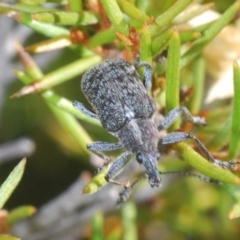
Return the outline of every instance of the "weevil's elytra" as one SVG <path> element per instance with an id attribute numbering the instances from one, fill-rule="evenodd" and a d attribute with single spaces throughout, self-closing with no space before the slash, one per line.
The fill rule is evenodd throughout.
<path id="1" fill-rule="evenodd" d="M 148 94 L 146 89 L 140 80 L 139 76 L 134 67 L 127 62 L 121 59 L 108 59 L 101 64 L 91 69 L 84 74 L 81 83 L 82 90 L 88 100 L 91 104 L 95 112 L 98 116 L 104 128 L 110 132 L 114 133 L 121 129 L 128 120 L 142 118 L 149 118 L 154 114 L 155 108 L 154 101 Z"/>
<path id="2" fill-rule="evenodd" d="M 123 148 L 127 151 L 116 159 L 110 168 L 105 178 L 108 181 L 117 183 L 113 179 L 127 161 L 131 155 L 135 155 L 137 161 L 145 167 L 149 183 L 151 187 L 159 186 L 161 182 L 160 173 L 157 167 L 157 163 L 160 157 L 158 150 L 158 144 L 171 144 L 190 139 L 194 140 L 197 145 L 205 155 L 208 160 L 218 166 L 229 168 L 233 168 L 240 162 L 224 162 L 213 158 L 205 147 L 194 135 L 184 132 L 176 132 L 170 133 L 160 139 L 158 137 L 158 130 L 166 129 L 175 122 L 178 117 L 184 114 L 189 122 L 201 125 L 206 124 L 204 119 L 199 117 L 193 117 L 186 107 L 178 107 L 172 110 L 166 115 L 164 120 L 157 126 L 154 121 L 155 104 L 153 98 L 147 93 L 151 85 L 151 68 L 148 63 L 136 61 L 135 63 L 136 67 L 145 67 L 144 78 L 143 84 L 134 67 L 129 63 L 121 59 L 108 59 L 87 71 L 84 75 L 81 82 L 81 87 L 84 94 L 93 108 L 93 112 L 77 101 L 73 101 L 73 105 L 81 111 L 91 117 L 99 119 L 105 129 L 119 139 L 118 143 L 95 142 L 88 145 L 89 150 L 108 161 L 110 159 L 104 155 L 101 151 L 110 151 Z M 122 192 L 120 198 L 125 199 L 129 194 L 129 189 L 132 189 L 134 184 Z"/>

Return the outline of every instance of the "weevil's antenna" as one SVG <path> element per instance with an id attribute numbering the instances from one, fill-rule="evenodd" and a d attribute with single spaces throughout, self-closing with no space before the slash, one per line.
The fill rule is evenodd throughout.
<path id="1" fill-rule="evenodd" d="M 167 171 L 165 172 L 159 171 L 160 175 L 168 174 L 172 174 L 184 176 L 189 177 L 193 177 L 205 182 L 211 183 L 218 184 L 220 185 L 222 182 L 215 179 L 214 179 L 201 175 L 189 172 L 177 171 Z"/>
<path id="2" fill-rule="evenodd" d="M 148 176 L 146 173 L 132 183 L 131 185 L 128 180 L 124 187 L 124 189 L 119 193 L 119 197 L 117 201 L 116 206 L 119 207 L 125 202 L 126 202 L 134 188 L 141 180 L 148 178 Z M 163 172 L 165 171 L 159 171 L 159 174 L 162 175 L 170 174 L 172 175 L 176 175 L 188 177 L 193 177 L 205 182 L 221 185 L 222 182 L 215 179 L 210 178 L 205 176 L 189 172 L 177 171 L 169 171 Z"/>

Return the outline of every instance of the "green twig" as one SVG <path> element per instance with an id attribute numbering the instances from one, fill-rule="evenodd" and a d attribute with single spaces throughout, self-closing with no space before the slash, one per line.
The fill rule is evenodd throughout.
<path id="1" fill-rule="evenodd" d="M 234 78 L 233 77 L 234 85 L 234 91 L 233 104 L 232 123 L 231 136 L 230 140 L 229 153 L 229 159 L 233 159 L 237 157 L 239 153 L 240 147 L 240 99 L 238 95 L 240 92 L 240 70 L 239 66 L 237 62 L 234 62 L 233 68 L 233 72 Z"/>
<path id="2" fill-rule="evenodd" d="M 169 45 L 167 62 L 166 77 L 166 111 L 167 113 L 173 109 L 179 106 L 179 99 L 180 79 L 180 46 L 180 39 L 177 31 L 174 31 L 170 40 Z M 173 130 L 179 127 L 179 121 L 176 121 L 171 128 L 171 130 Z"/>

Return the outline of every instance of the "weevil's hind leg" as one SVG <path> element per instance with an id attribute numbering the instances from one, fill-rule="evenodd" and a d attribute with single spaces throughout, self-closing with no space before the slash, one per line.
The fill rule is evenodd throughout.
<path id="1" fill-rule="evenodd" d="M 73 101 L 73 106 L 79 110 L 83 113 L 90 117 L 97 119 L 99 119 L 98 116 L 85 106 L 81 103 L 77 101 Z"/>
<path id="2" fill-rule="evenodd" d="M 125 152 L 116 159 L 112 164 L 108 172 L 105 177 L 106 181 L 109 182 L 119 185 L 123 185 L 126 183 L 119 182 L 114 180 L 114 178 L 122 169 L 127 162 L 130 157 L 133 154 L 130 152 Z"/>
<path id="3" fill-rule="evenodd" d="M 110 162 L 111 162 L 111 158 L 105 155 L 102 151 L 111 151 L 115 150 L 120 149 L 122 148 L 122 144 L 119 142 L 115 143 L 111 143 L 103 142 L 97 141 L 99 142 L 94 142 L 90 144 L 87 145 L 88 150 L 90 151 L 104 160 L 104 163 L 102 167 L 98 168 L 98 172 L 99 171 L 106 165 Z"/>
<path id="4" fill-rule="evenodd" d="M 147 91 L 151 90 L 152 80 L 152 70 L 151 65 L 147 62 L 144 61 L 140 62 L 139 56 L 139 52 L 134 62 L 134 64 L 136 68 L 145 67 L 144 73 L 143 80 L 144 85 L 147 90 Z"/>
<path id="5" fill-rule="evenodd" d="M 193 117 L 186 107 L 182 106 L 180 107 L 178 107 L 170 111 L 165 117 L 165 118 L 162 123 L 158 126 L 158 130 L 166 129 L 174 123 L 177 119 L 179 117 L 184 113 L 188 121 L 193 122 L 191 123 L 202 125 L 206 125 L 205 119 L 197 116 Z"/>
<path id="6" fill-rule="evenodd" d="M 240 162 L 240 161 L 229 161 L 227 162 L 216 159 L 213 158 L 213 157 L 203 144 L 200 141 L 200 140 L 193 135 L 189 133 L 183 132 L 174 132 L 168 134 L 159 141 L 159 144 L 171 144 L 180 142 L 186 140 L 190 139 L 194 140 L 197 145 L 201 150 L 207 158 L 209 161 L 218 166 L 225 168 L 235 169 Z"/>

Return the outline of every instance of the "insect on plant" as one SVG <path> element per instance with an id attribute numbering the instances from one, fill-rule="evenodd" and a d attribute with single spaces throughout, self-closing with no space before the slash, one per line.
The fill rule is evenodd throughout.
<path id="1" fill-rule="evenodd" d="M 111 134 L 120 140 L 116 143 L 100 142 L 100 141 L 92 143 L 86 146 L 90 151 L 104 159 L 106 165 L 110 162 L 110 158 L 103 154 L 103 151 L 110 151 L 123 148 L 127 150 L 115 160 L 104 178 L 109 182 L 121 184 L 113 179 L 132 155 L 135 155 L 137 162 L 145 167 L 146 172 L 146 176 L 151 187 L 159 187 L 161 183 L 161 173 L 156 166 L 161 156 L 158 150 L 160 145 L 171 144 L 183 141 L 189 139 L 193 139 L 209 161 L 216 165 L 226 168 L 235 168 L 237 162 L 226 162 L 215 159 L 212 156 L 202 143 L 196 137 L 190 133 L 184 132 L 172 132 L 159 139 L 158 134 L 159 130 L 166 129 L 175 122 L 177 118 L 183 114 L 186 116 L 187 120 L 195 124 L 202 125 L 206 124 L 205 120 L 200 117 L 191 115 L 187 108 L 183 106 L 175 108 L 168 113 L 163 121 L 157 125 L 154 121 L 154 116 L 156 109 L 154 101 L 152 97 L 147 93 L 151 88 L 151 81 L 152 69 L 148 62 L 140 62 L 138 57 L 134 63 L 135 67 L 128 62 L 122 59 L 108 59 L 87 71 L 82 78 L 81 85 L 81 89 L 94 110 L 92 111 L 79 102 L 74 101 L 73 105 L 82 112 L 87 115 L 94 118 L 99 119 L 103 127 Z M 119 203 L 123 202 L 128 198 L 129 192 L 138 180 L 131 185 L 125 185 L 124 189 L 120 194 Z M 143 82 L 141 80 L 135 68 L 144 67 Z"/>

